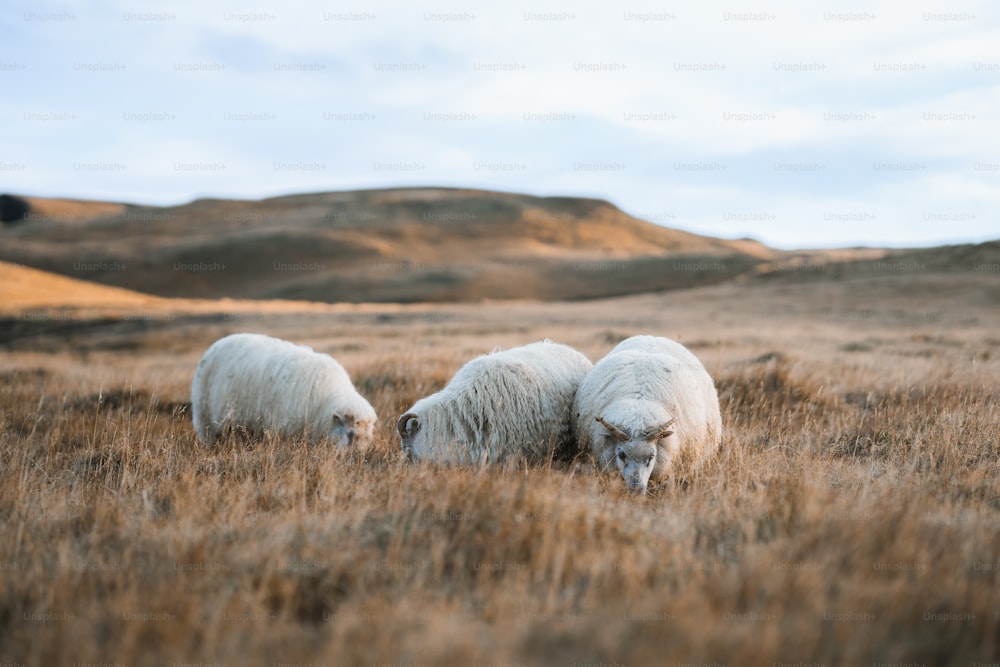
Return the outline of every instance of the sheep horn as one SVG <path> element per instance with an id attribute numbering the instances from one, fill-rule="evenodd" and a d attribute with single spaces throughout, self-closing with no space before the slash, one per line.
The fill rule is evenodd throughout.
<path id="1" fill-rule="evenodd" d="M 409 422 L 413 419 L 415 419 L 419 416 L 415 413 L 409 412 L 404 414 L 398 419 L 396 427 L 401 438 L 405 438 L 412 435 L 409 431 Z M 414 426 L 419 427 L 419 421 Z"/>
<path id="2" fill-rule="evenodd" d="M 596 417 L 596 421 L 600 423 L 608 430 L 610 434 L 618 440 L 624 442 L 629 440 L 630 438 L 626 433 L 617 427 L 605 421 L 601 416 Z"/>
<path id="3" fill-rule="evenodd" d="M 666 422 L 659 426 L 648 430 L 641 438 L 645 440 L 649 440 L 667 436 L 672 434 L 674 432 L 668 430 L 673 423 L 677 420 L 677 417 L 673 417 Z"/>

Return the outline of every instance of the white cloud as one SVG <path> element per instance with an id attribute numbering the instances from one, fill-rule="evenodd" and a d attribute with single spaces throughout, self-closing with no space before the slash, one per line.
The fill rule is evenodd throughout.
<path id="1" fill-rule="evenodd" d="M 256 196 L 302 190 L 432 183 L 608 197 L 628 210 L 646 212 L 661 222 L 724 235 L 754 234 L 773 244 L 905 243 L 995 236 L 997 170 L 1000 58 L 994 49 L 999 29 L 986 2 L 966 2 L 944 9 L 936 2 L 862 4 L 769 2 L 748 11 L 719 0 L 691 5 L 544 2 L 521 5 L 380 2 L 202 3 L 191 0 L 142 5 L 115 0 L 85 10 L 66 0 L 39 10 L 25 2 L 10 11 L 4 25 L 9 47 L 0 58 L 0 77 L 19 94 L 0 101 L 0 161 L 31 164 L 3 174 L 7 189 L 32 193 L 173 202 L 201 194 Z M 977 217 L 943 225 L 923 220 L 922 211 L 974 206 Z M 127 174 L 73 169 L 66 156 L 130 164 Z M 829 224 L 822 212 L 864 211 L 875 217 L 862 225 Z M 59 110 L 78 116 L 66 124 L 25 121 L 24 113 Z M 175 173 L 165 164 L 224 162 L 225 171 Z M 174 114 L 169 122 L 125 121 L 126 113 Z M 121 73 L 80 70 L 80 65 L 125 65 Z M 763 210 L 771 217 L 729 215 Z M 696 165 L 724 165 L 701 173 Z"/>

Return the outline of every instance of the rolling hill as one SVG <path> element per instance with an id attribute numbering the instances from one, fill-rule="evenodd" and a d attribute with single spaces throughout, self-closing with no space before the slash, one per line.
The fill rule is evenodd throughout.
<path id="1" fill-rule="evenodd" d="M 959 271 L 1000 272 L 1000 242 L 914 250 L 858 249 L 779 251 L 749 239 L 724 240 L 663 227 L 632 217 L 604 200 L 537 196 L 477 190 L 441 188 L 399 188 L 292 195 L 259 200 L 203 199 L 172 207 L 1 195 L 4 223 L 0 233 L 0 259 L 74 278 L 163 297 L 303 300 L 322 302 L 443 302 L 491 299 L 580 300 L 711 285 L 733 280 L 761 282 L 797 282 Z"/>
<path id="2" fill-rule="evenodd" d="M 0 312 L 29 310 L 35 308 L 47 308 L 71 303 L 79 307 L 148 307 L 162 300 L 126 289 L 96 284 L 6 262 L 0 262 Z"/>
<path id="3" fill-rule="evenodd" d="M 174 208 L 5 196 L 7 200 L 25 202 L 23 219 L 5 223 L 0 244 L 0 258 L 55 273 L 160 296 L 202 298 L 298 299 L 333 302 L 466 301 L 484 299 L 584 299 L 718 283 L 746 272 L 775 256 L 775 251 L 751 240 L 727 241 L 669 229 L 631 217 L 606 201 L 563 197 L 540 197 L 465 189 L 411 188 L 295 195 L 255 201 L 202 199 Z"/>

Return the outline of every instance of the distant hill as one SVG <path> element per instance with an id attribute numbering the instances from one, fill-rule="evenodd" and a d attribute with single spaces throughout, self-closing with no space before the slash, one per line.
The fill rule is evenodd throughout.
<path id="1" fill-rule="evenodd" d="M 294 195 L 255 201 L 202 199 L 175 208 L 6 196 L 7 208 L 16 212 L 24 204 L 23 216 L 5 223 L 0 244 L 0 258 L 60 274 L 161 296 L 207 298 L 303 299 L 321 301 L 461 301 L 485 299 L 584 299 L 718 283 L 747 272 L 775 255 L 775 251 L 751 240 L 728 241 L 669 229 L 630 216 L 606 201 L 563 197 L 543 197 L 465 189 L 409 188 Z"/>
<path id="2" fill-rule="evenodd" d="M 172 207 L 0 195 L 0 259 L 67 276 L 158 296 L 194 298 L 289 299 L 327 302 L 431 302 L 497 299 L 579 300 L 709 285 L 733 280 L 795 282 L 942 271 L 1000 271 L 1000 242 L 915 250 L 855 249 L 778 251 L 752 240 L 723 240 L 663 227 L 630 216 L 606 201 L 582 198 L 545 197 L 467 189 L 401 188 L 292 195 L 255 201 L 204 199 Z"/>
<path id="3" fill-rule="evenodd" d="M 131 307 L 143 307 L 155 305 L 162 300 L 125 289 L 95 284 L 91 282 L 70 278 L 6 262 L 0 262 L 0 312 L 14 312 L 35 308 L 47 308 L 69 304 L 81 307 L 106 306 Z"/>
<path id="4" fill-rule="evenodd" d="M 100 217 L 122 215 L 126 208 L 125 204 L 81 200 L 28 197 L 0 194 L 0 223 L 7 226 L 44 221 L 81 222 Z"/>
<path id="5" fill-rule="evenodd" d="M 965 273 L 1000 276 L 1000 240 L 974 244 L 960 244 L 925 248 L 888 250 L 882 249 L 856 249 L 809 251 L 791 251 L 757 267 L 741 278 L 765 282 L 802 282 L 896 277 L 903 281 L 930 274 Z M 1000 280 L 996 289 L 1000 290 Z"/>

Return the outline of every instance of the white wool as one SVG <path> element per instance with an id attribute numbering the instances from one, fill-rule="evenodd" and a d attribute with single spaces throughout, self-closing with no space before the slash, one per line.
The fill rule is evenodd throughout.
<path id="1" fill-rule="evenodd" d="M 660 479 L 674 472 L 693 470 L 718 449 L 722 430 L 718 396 L 712 379 L 696 356 L 677 342 L 664 338 L 649 336 L 637 336 L 623 341 L 596 364 L 581 384 L 574 403 L 575 425 L 581 448 L 589 449 L 603 468 L 614 468 L 616 449 L 622 443 L 609 435 L 609 430 L 597 420 L 598 416 L 630 436 L 629 445 L 644 442 L 641 435 L 676 417 L 671 436 L 649 442 L 657 449 L 651 479 Z"/>
<path id="2" fill-rule="evenodd" d="M 520 460 L 536 462 L 546 459 L 560 446 L 573 446 L 572 421 L 572 401 L 579 383 L 592 366 L 587 357 L 567 346 L 545 341 L 481 356 L 466 363 L 442 391 L 418 400 L 400 419 L 397 426 L 403 446 L 415 459 L 460 464 L 497 463 Z"/>
<path id="3" fill-rule="evenodd" d="M 667 354 L 690 365 L 695 370 L 704 370 L 702 363 L 694 354 L 683 345 L 671 339 L 663 337 L 648 335 L 636 335 L 622 341 L 608 354 L 625 351 L 646 352 L 652 354 Z"/>
<path id="4" fill-rule="evenodd" d="M 260 334 L 240 333 L 224 337 L 209 347 L 198 364 L 192 384 L 191 397 L 193 425 L 200 441 L 207 445 L 227 428 L 242 428 L 253 433 L 269 433 L 283 437 L 307 436 L 313 442 L 329 439 L 341 445 L 367 446 L 371 442 L 376 416 L 374 409 L 355 389 L 345 369 L 329 355 L 314 352 L 311 348 Z"/>

